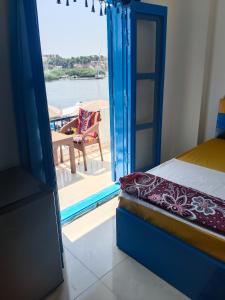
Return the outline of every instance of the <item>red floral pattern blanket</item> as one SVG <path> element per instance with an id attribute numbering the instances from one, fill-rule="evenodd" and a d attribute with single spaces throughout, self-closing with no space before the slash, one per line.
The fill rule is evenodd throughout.
<path id="1" fill-rule="evenodd" d="M 225 233 L 225 200 L 213 197 L 201 192 L 169 181 L 151 174 L 145 173 L 132 173 L 130 175 L 120 178 L 121 188 L 124 191 L 143 200 L 148 203 L 155 205 L 178 216 L 189 220 L 199 225 L 223 234 Z"/>

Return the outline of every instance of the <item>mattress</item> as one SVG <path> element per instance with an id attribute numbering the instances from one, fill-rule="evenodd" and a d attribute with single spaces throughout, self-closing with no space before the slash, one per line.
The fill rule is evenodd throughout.
<path id="1" fill-rule="evenodd" d="M 178 156 L 177 159 L 187 162 L 199 165 L 205 167 L 223 172 L 225 172 L 225 140 L 223 139 L 212 139 Z"/>
<path id="2" fill-rule="evenodd" d="M 189 221 L 181 218 L 153 205 L 121 191 L 119 198 L 120 200 L 119 207 L 124 208 L 154 225 L 192 245 L 200 250 L 225 262 L 225 238 L 223 235 L 216 233 L 192 223 Z M 173 159 L 164 163 L 149 171 L 150 173 L 181 185 L 195 189 L 221 199 L 225 200 L 225 174 L 220 171 L 210 169 L 208 163 L 206 168 L 198 164 L 198 165 L 185 161 L 177 159 Z"/>

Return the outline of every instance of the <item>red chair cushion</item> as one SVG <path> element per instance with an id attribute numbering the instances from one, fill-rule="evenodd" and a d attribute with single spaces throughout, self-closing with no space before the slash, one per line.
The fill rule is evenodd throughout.
<path id="1" fill-rule="evenodd" d="M 100 112 L 94 112 L 85 110 L 81 108 L 79 109 L 78 124 L 78 133 L 81 134 L 85 132 L 88 129 L 95 124 L 100 121 Z"/>

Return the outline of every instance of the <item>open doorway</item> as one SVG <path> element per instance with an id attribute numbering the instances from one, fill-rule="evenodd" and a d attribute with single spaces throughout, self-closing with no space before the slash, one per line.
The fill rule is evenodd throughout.
<path id="1" fill-rule="evenodd" d="M 114 196 L 118 189 L 112 181 L 111 166 L 110 135 L 110 119 L 108 73 L 107 25 L 106 16 L 100 17 L 98 13 L 90 14 L 82 1 L 69 8 L 65 5 L 58 5 L 54 2 L 37 0 L 42 53 L 51 130 L 52 130 L 53 146 L 59 196 L 60 209 L 63 222 L 80 215 L 104 201 L 109 197 Z M 87 121 L 92 123 L 81 132 L 79 123 L 82 118 L 81 108 Z M 99 124 L 87 136 L 80 137 L 97 123 Z M 91 112 L 96 114 L 91 122 Z M 78 118 L 78 123 L 73 122 Z"/>

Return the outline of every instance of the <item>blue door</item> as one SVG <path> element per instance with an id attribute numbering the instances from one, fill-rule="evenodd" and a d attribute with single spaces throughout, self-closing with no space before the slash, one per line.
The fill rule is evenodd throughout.
<path id="1" fill-rule="evenodd" d="M 107 16 L 108 38 L 108 52 L 109 74 L 109 84 L 110 106 L 110 122 L 111 144 L 112 177 L 113 181 L 118 181 L 119 178 L 128 172 L 127 151 L 128 146 L 127 141 L 127 86 L 125 81 L 126 77 L 126 57 L 125 59 L 126 51 L 124 44 L 124 40 L 126 37 L 125 29 L 124 12 L 127 10 L 121 7 L 120 10 L 114 7 L 108 9 Z"/>
<path id="2" fill-rule="evenodd" d="M 108 14 L 108 31 L 110 94 L 111 122 L 112 152 L 112 159 L 113 177 L 116 181 L 121 176 L 134 171 L 145 171 L 155 166 L 160 163 L 163 96 L 166 36 L 167 7 L 147 4 L 135 1 L 132 1 L 128 6 L 118 5 L 117 8 L 112 8 Z"/>
<path id="3" fill-rule="evenodd" d="M 130 137 L 129 136 L 131 163 L 130 167 L 131 171 L 145 171 L 159 164 L 160 163 L 161 141 L 162 116 L 163 102 L 164 69 L 165 65 L 166 22 L 167 8 L 159 6 L 135 2 L 129 7 L 129 18 L 128 23 L 130 35 L 130 64 L 128 74 L 130 86 L 129 95 L 129 106 L 130 104 L 129 119 L 131 124 Z"/>

